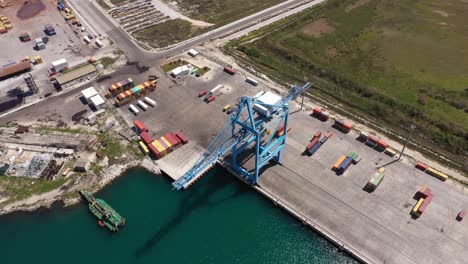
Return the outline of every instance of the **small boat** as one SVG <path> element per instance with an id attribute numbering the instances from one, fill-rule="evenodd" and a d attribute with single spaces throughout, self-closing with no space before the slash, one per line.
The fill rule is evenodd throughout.
<path id="1" fill-rule="evenodd" d="M 99 220 L 98 222 L 99 226 L 104 227 L 105 226 L 104 222 Z"/>

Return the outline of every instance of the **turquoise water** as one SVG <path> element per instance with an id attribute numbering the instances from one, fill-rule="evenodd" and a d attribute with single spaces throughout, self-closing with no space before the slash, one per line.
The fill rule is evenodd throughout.
<path id="1" fill-rule="evenodd" d="M 141 169 L 133 169 L 96 195 L 105 200 L 122 215 L 127 218 L 127 226 L 118 233 L 112 233 L 100 227 L 85 205 L 81 204 L 72 208 L 55 208 L 51 210 L 42 210 L 32 213 L 21 213 L 0 217 L 0 263 L 64 263 L 68 264 L 99 263 L 243 263 L 261 264 L 265 263 L 357 263 L 356 261 L 303 225 L 298 221 L 239 181 L 218 168 L 212 171 L 187 191 L 176 192 L 171 190 L 169 178 L 162 176 L 155 176 Z"/>

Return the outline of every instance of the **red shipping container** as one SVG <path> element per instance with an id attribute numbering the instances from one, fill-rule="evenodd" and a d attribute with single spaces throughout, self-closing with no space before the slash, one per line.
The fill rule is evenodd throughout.
<path id="1" fill-rule="evenodd" d="M 199 92 L 198 97 L 201 97 L 207 94 L 207 91 L 205 90 L 203 90 Z"/>
<path id="2" fill-rule="evenodd" d="M 178 145 L 182 143 L 180 139 L 172 132 L 169 133 L 169 134 L 172 138 L 172 139 L 176 141 L 176 145 Z"/>
<path id="3" fill-rule="evenodd" d="M 368 141 L 375 143 L 379 142 L 378 141 L 378 139 L 377 138 L 373 136 L 369 136 L 368 139 Z"/>
<path id="4" fill-rule="evenodd" d="M 313 140 L 315 138 L 319 138 L 321 136 L 321 132 L 319 131 L 314 135 Z"/>
<path id="5" fill-rule="evenodd" d="M 419 210 L 418 210 L 421 215 L 425 210 L 430 202 L 431 202 L 432 198 L 432 194 L 431 194 L 425 198 L 424 201 L 419 208 Z"/>
<path id="6" fill-rule="evenodd" d="M 319 141 L 319 137 L 317 137 L 313 139 L 306 147 L 307 150 L 309 150 Z"/>
<path id="7" fill-rule="evenodd" d="M 425 164 L 421 162 L 418 162 L 415 167 L 420 170 L 425 171 L 428 169 L 428 166 Z"/>
<path id="8" fill-rule="evenodd" d="M 343 128 L 345 128 L 347 130 L 351 130 L 352 128 L 352 124 L 348 122 L 346 122 L 343 124 Z"/>
<path id="9" fill-rule="evenodd" d="M 177 131 L 176 136 L 181 140 L 182 144 L 187 144 L 189 142 L 187 138 L 180 132 L 178 132 Z"/>
<path id="10" fill-rule="evenodd" d="M 142 132 L 148 132 L 148 130 L 140 120 L 134 120 L 134 124 L 137 129 L 137 131 L 141 133 Z"/>
<path id="11" fill-rule="evenodd" d="M 332 135 L 332 133 L 330 132 L 326 132 L 328 133 L 324 136 L 329 139 Z"/>
<path id="12" fill-rule="evenodd" d="M 227 74 L 228 73 L 232 75 L 233 75 L 237 72 L 235 70 L 229 67 L 224 67 L 223 71 L 224 70 Z"/>
<path id="13" fill-rule="evenodd" d="M 162 157 L 161 156 L 159 151 L 151 144 L 149 144 L 148 147 L 151 152 L 158 158 Z"/>
<path id="14" fill-rule="evenodd" d="M 388 145 L 384 142 L 381 140 L 380 139 L 377 143 L 378 146 L 382 148 L 387 148 Z"/>
<path id="15" fill-rule="evenodd" d="M 211 96 L 207 99 L 207 103 L 209 103 L 215 100 L 215 96 Z"/>
<path id="16" fill-rule="evenodd" d="M 147 132 L 142 132 L 140 135 L 140 137 L 146 145 L 148 145 L 152 142 L 154 141 L 154 140 L 151 135 Z"/>
<path id="17" fill-rule="evenodd" d="M 316 116 L 320 116 L 321 114 L 321 108 L 317 107 L 313 109 L 313 115 Z"/>

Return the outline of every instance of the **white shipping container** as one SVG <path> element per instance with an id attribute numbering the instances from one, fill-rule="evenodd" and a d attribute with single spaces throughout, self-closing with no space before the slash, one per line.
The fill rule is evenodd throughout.
<path id="1" fill-rule="evenodd" d="M 134 113 L 136 116 L 139 112 L 139 110 L 132 104 L 130 104 L 129 107 L 130 111 Z"/>
<path id="2" fill-rule="evenodd" d="M 87 37 L 89 36 L 86 36 L 82 39 L 88 44 L 92 41 Z"/>
<path id="3" fill-rule="evenodd" d="M 156 102 L 150 98 L 149 97 L 145 97 L 144 100 L 145 102 L 154 107 L 156 106 Z"/>
<path id="4" fill-rule="evenodd" d="M 102 42 L 100 40 L 96 40 L 95 42 L 97 47 L 102 48 L 104 46 Z"/>
<path id="5" fill-rule="evenodd" d="M 210 94 L 212 94 L 218 90 L 224 87 L 225 86 L 221 84 L 219 85 L 218 85 L 212 89 L 210 90 Z"/>
<path id="6" fill-rule="evenodd" d="M 148 105 L 146 105 L 143 101 L 139 100 L 138 99 L 137 103 L 142 109 L 146 111 L 148 109 Z"/>
<path id="7" fill-rule="evenodd" d="M 259 85 L 258 84 L 258 81 L 249 77 L 246 78 L 246 82 L 247 82 L 255 86 Z"/>
<path id="8" fill-rule="evenodd" d="M 52 64 L 53 67 L 56 72 L 60 71 L 65 68 L 68 68 L 69 66 L 69 65 L 66 59 L 62 58 L 64 59 L 56 60 L 58 61 L 53 61 Z"/>

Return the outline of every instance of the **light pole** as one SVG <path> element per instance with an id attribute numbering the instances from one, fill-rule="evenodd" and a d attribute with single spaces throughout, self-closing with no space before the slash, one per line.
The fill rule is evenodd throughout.
<path id="1" fill-rule="evenodd" d="M 409 141 L 411 135 L 413 131 L 416 127 L 414 124 L 410 123 L 410 127 L 406 140 L 402 149 L 398 158 L 398 160 L 400 160 Z"/>

